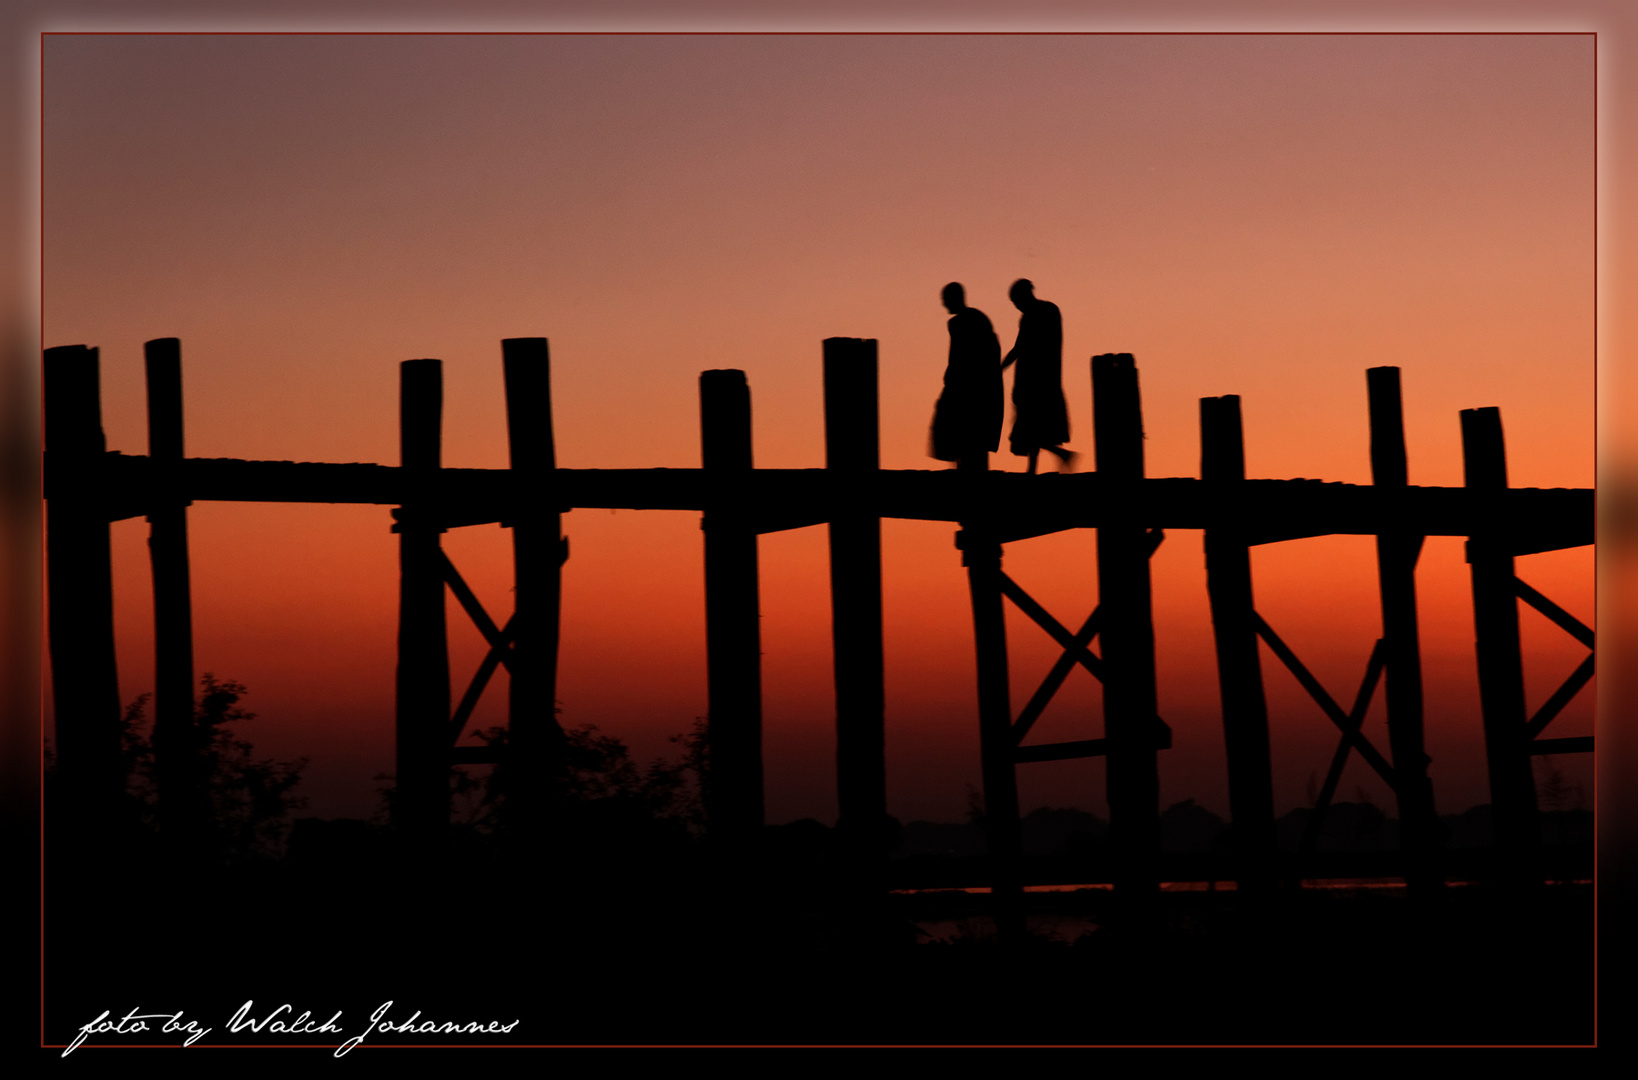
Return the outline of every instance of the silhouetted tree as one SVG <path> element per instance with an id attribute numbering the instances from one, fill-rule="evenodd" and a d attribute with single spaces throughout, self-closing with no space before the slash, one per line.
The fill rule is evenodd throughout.
<path id="1" fill-rule="evenodd" d="M 643 769 L 633 762 L 625 743 L 591 725 L 565 730 L 565 768 L 558 791 L 562 822 L 570 829 L 606 840 L 620 832 L 630 839 L 659 832 L 677 840 L 701 834 L 705 826 L 705 798 L 709 782 L 709 749 L 704 720 L 697 720 L 690 732 L 670 738 L 684 750 L 680 760 L 657 759 Z M 512 778 L 504 759 L 508 729 L 497 726 L 473 733 L 487 745 L 501 751 L 501 762 L 481 779 L 458 771 L 454 789 L 457 798 L 472 804 L 466 822 L 484 832 L 503 833 L 507 828 L 507 797 Z"/>
<path id="2" fill-rule="evenodd" d="M 238 704 L 247 692 L 245 685 L 232 680 L 219 680 L 208 671 L 201 677 L 192 733 L 193 751 L 198 757 L 203 787 L 193 802 L 201 817 L 191 841 L 192 854 L 213 862 L 235 863 L 280 856 L 291 823 L 290 814 L 306 806 L 306 799 L 294 793 L 309 759 L 278 761 L 257 756 L 253 744 L 228 725 L 245 724 L 256 716 Z M 159 796 L 150 717 L 146 714 L 151 695 L 142 694 L 127 707 L 122 722 L 122 741 L 130 814 L 135 824 L 150 831 L 156 826 Z"/>

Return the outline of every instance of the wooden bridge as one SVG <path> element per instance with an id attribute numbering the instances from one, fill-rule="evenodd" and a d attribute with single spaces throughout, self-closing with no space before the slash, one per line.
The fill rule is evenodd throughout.
<path id="1" fill-rule="evenodd" d="M 1092 358 L 1095 472 L 1041 476 L 992 472 L 982 460 L 939 472 L 879 469 L 876 342 L 838 337 L 824 341 L 826 469 L 776 470 L 752 467 L 749 387 L 742 371 L 706 371 L 701 375 L 702 469 L 557 469 L 545 338 L 503 341 L 510 469 L 441 468 L 442 363 L 427 358 L 401 364 L 401 458 L 399 466 L 185 458 L 179 342 L 148 342 L 149 445 L 146 457 L 107 451 L 102 433 L 97 349 L 71 345 L 45 350 L 49 628 L 61 777 L 87 835 L 112 813 L 123 789 L 108 523 L 141 515 L 150 519 L 156 630 L 155 712 L 162 827 L 178 828 L 196 765 L 185 752 L 194 688 L 186 506 L 204 500 L 394 505 L 401 560 L 394 825 L 421 834 L 448 824 L 451 768 L 495 759 L 495 750 L 456 746 L 475 704 L 499 666 L 509 670 L 508 764 L 517 779 L 514 810 L 527 822 L 551 812 L 539 795 L 561 762 L 562 734 L 554 718 L 561 570 L 569 554 L 560 515 L 575 508 L 696 510 L 704 516 L 712 835 L 727 848 L 752 844 L 763 828 L 757 535 L 823 523 L 829 525 L 837 713 L 839 833 L 865 863 L 882 856 L 885 834 L 880 519 L 906 518 L 955 522 L 972 596 L 990 874 L 1002 926 L 1022 927 L 1017 766 L 1089 755 L 1105 758 L 1116 891 L 1139 897 L 1155 888 L 1159 835 L 1158 756 L 1171 742 L 1157 710 L 1148 558 L 1170 529 L 1203 529 L 1227 756 L 1236 873 L 1241 889 L 1268 889 L 1275 880 L 1274 813 L 1259 639 L 1290 669 L 1337 729 L 1338 741 L 1314 817 L 1314 833 L 1351 753 L 1358 753 L 1397 795 L 1406 881 L 1417 890 L 1442 881 L 1426 752 L 1414 572 L 1424 536 L 1468 538 L 1480 690 L 1497 846 L 1528 879 L 1539 828 L 1530 755 L 1591 750 L 1592 738 L 1542 739 L 1548 724 L 1593 675 L 1593 632 L 1514 575 L 1515 556 L 1593 543 L 1593 491 L 1509 488 L 1500 416 L 1494 407 L 1461 412 L 1466 485 L 1450 489 L 1408 485 L 1398 368 L 1367 371 L 1373 485 L 1246 479 L 1238 397 L 1201 399 L 1202 465 L 1200 478 L 1146 478 L 1138 372 L 1128 353 Z M 1337 703 L 1254 608 L 1249 549 L 1257 544 L 1340 533 L 1376 536 L 1383 630 L 1354 701 Z M 1097 529 L 1099 605 L 1075 630 L 1050 614 L 1002 572 L 1003 544 L 1076 527 Z M 498 521 L 514 533 L 515 610 L 502 618 L 485 611 L 439 545 L 443 530 Z M 1524 702 L 1517 602 L 1524 600 L 1590 649 L 1582 666 L 1532 715 Z M 1102 681 L 1105 731 L 1101 739 L 1025 747 L 1019 744 L 1076 664 Z M 1062 656 L 1021 712 L 1010 703 L 1003 601 L 1013 602 L 1062 646 Z M 447 588 L 486 638 L 490 652 L 457 702 L 452 691 L 445 620 Z M 1375 747 L 1360 729 L 1379 683 L 1387 697 L 1388 746 Z"/>

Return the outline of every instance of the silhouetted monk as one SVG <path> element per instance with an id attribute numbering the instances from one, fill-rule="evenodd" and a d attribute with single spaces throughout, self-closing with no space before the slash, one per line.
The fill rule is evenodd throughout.
<path id="1" fill-rule="evenodd" d="M 963 286 L 950 282 L 942 291 L 942 301 L 952 315 L 948 322 L 950 349 L 943 390 L 935 408 L 931 437 L 931 456 L 942 461 L 975 462 L 978 469 L 987 466 L 987 453 L 998 448 L 1004 403 L 999 342 L 986 315 L 966 305 Z"/>
<path id="2" fill-rule="evenodd" d="M 1036 474 L 1039 452 L 1044 448 L 1057 456 L 1067 467 L 1076 455 L 1061 448 L 1069 436 L 1067 409 L 1061 383 L 1062 324 L 1058 306 L 1035 297 L 1033 284 L 1027 279 L 1019 279 L 1009 289 L 1010 298 L 1021 314 L 1016 344 L 1001 363 L 1002 370 L 1016 362 L 1012 399 L 1016 414 L 1009 440 L 1012 454 L 1029 458 L 1028 473 Z"/>

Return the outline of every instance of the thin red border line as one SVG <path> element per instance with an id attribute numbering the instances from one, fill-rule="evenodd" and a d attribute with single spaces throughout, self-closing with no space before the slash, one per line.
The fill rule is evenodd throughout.
<path id="1" fill-rule="evenodd" d="M 39 32 L 39 218 L 42 232 L 39 247 L 39 323 L 42 339 L 46 338 L 46 245 L 43 240 L 46 182 L 44 106 L 47 38 L 127 38 L 131 36 L 179 38 L 342 38 L 415 38 L 501 38 L 608 38 L 612 36 L 679 36 L 683 38 L 1032 38 L 1382 38 L 1555 38 L 1586 35 L 1592 38 L 1592 375 L 1595 403 L 1599 389 L 1599 37 L 1598 29 L 1487 29 L 1483 31 L 1362 29 L 1209 31 L 1119 31 L 1028 29 L 1009 31 L 908 31 L 821 31 L 738 29 L 731 31 L 641 31 L 507 29 L 387 29 L 321 29 L 290 31 L 247 29 L 160 29 L 44 29 Z M 67 1044 L 46 1044 L 46 800 L 44 780 L 46 764 L 41 753 L 38 776 L 39 850 L 39 1041 L 44 1049 L 66 1049 Z M 1251 1044 L 1069 1044 L 639 1044 L 643 1047 L 722 1047 L 903 1046 L 919 1049 L 948 1046 L 957 1049 L 998 1046 L 1084 1047 L 1175 1046 L 1247 1046 Z M 1592 1042 L 1572 1044 L 1504 1044 L 1521 1047 L 1596 1047 L 1599 1028 L 1599 863 L 1592 868 Z M 610 1049 L 625 1044 L 393 1044 L 369 1044 L 385 1049 Z M 325 1049 L 321 1044 L 218 1044 L 207 1049 Z M 82 1044 L 100 1049 L 173 1049 L 167 1044 Z M 1598 748 L 1594 741 L 1593 808 L 1599 799 Z M 1336 1047 L 1356 1044 L 1255 1044 L 1259 1046 Z M 1481 1047 L 1493 1044 L 1401 1044 L 1405 1046 Z M 1594 448 L 1599 446 L 1599 410 L 1593 409 Z M 1599 840 L 1599 812 L 1593 810 L 1594 852 Z M 38 720 L 44 737 L 46 710 L 42 694 Z M 45 525 L 42 517 L 38 535 L 43 559 Z M 1594 627 L 1600 592 L 1594 587 Z M 44 405 L 41 401 L 38 420 L 44 430 Z M 1594 500 L 1594 533 L 1597 537 L 1597 504 Z M 41 607 L 41 635 L 44 639 L 44 611 Z M 44 659 L 41 655 L 41 680 L 44 684 Z M 38 469 L 44 484 L 44 461 Z"/>
<path id="2" fill-rule="evenodd" d="M 1598 534 L 1598 487 L 1599 407 L 1599 266 L 1600 262 L 1599 185 L 1600 159 L 1599 146 L 1600 110 L 1598 33 L 1593 32 L 1593 331 L 1594 541 L 1593 627 L 1597 629 L 1599 602 L 1597 545 Z M 1598 947 L 1599 899 L 1599 835 L 1598 762 L 1599 747 L 1595 737 L 1593 748 L 1593 940 L 1592 944 L 1593 1046 L 1597 1045 L 1600 1013 L 1598 1007 L 1600 952 Z M 1593 707 L 1594 732 L 1598 730 L 1598 695 L 1595 687 Z"/>
<path id="3" fill-rule="evenodd" d="M 1371 30 L 1349 31 L 1325 30 L 1213 31 L 1209 30 L 1159 31 L 1102 30 L 1018 31 L 1014 30 L 974 31 L 838 30 L 788 31 L 602 30 L 447 30 L 126 30 L 41 30 L 40 36 L 255 36 L 259 37 L 336 36 L 432 36 L 444 37 L 493 36 L 579 37 L 604 36 L 759 37 L 910 37 L 961 36 L 988 37 L 1076 37 L 1099 36 L 1155 37 L 1290 36 L 1406 37 L 1415 36 L 1472 37 L 1483 36 L 1598 36 L 1599 30 L 1449 30 Z"/>

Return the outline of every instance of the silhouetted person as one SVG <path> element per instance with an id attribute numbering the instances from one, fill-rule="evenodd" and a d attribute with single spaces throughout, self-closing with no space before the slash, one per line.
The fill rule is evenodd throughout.
<path id="1" fill-rule="evenodd" d="M 952 315 L 948 322 L 950 349 L 943 390 L 935 408 L 931 437 L 931 457 L 945 461 L 978 463 L 973 467 L 984 468 L 987 464 L 987 453 L 998 448 L 1004 403 L 999 342 L 986 315 L 966 305 L 962 285 L 950 282 L 942 291 L 942 301 Z"/>
<path id="2" fill-rule="evenodd" d="M 1029 458 L 1028 473 L 1036 473 L 1039 452 L 1046 448 L 1068 466 L 1076 455 L 1061 448 L 1069 436 L 1067 409 L 1061 383 L 1062 323 L 1058 306 L 1034 296 L 1034 286 L 1028 279 L 1019 279 L 1010 288 L 1009 297 L 1022 314 L 1015 345 L 1001 363 L 1002 370 L 1016 363 L 1012 399 L 1016 413 L 1009 441 L 1012 454 Z"/>

